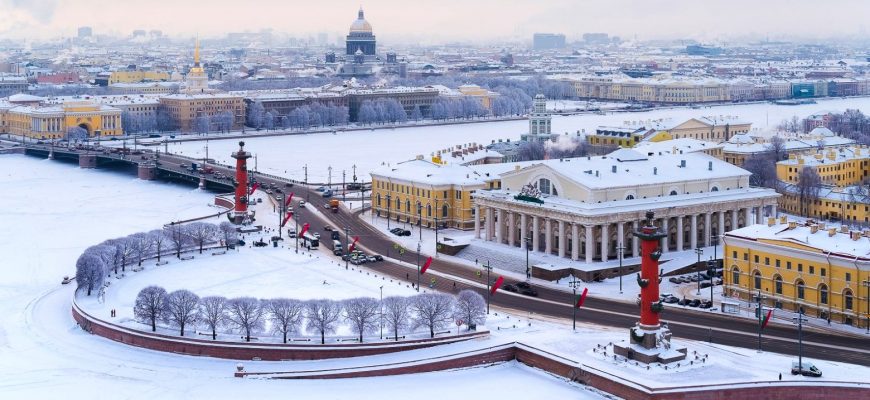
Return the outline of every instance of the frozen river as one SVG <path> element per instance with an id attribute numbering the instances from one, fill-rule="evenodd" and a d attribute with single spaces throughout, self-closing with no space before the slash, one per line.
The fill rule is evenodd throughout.
<path id="1" fill-rule="evenodd" d="M 259 171 L 303 180 L 304 166 L 308 165 L 309 182 L 326 182 L 329 178 L 329 167 L 332 167 L 332 183 L 341 182 L 343 170 L 346 174 L 347 180 L 351 180 L 354 165 L 360 179 L 368 180 L 367 172 L 381 165 L 395 163 L 411 159 L 418 155 L 428 155 L 440 149 L 467 143 L 490 144 L 493 140 L 504 139 L 518 140 L 521 134 L 527 131 L 527 121 L 511 121 L 342 132 L 256 138 L 245 139 L 248 150 L 257 155 L 257 166 Z M 688 108 L 672 108 L 632 113 L 589 114 L 553 117 L 553 132 L 574 134 L 585 131 L 589 132 L 602 125 L 610 126 L 621 125 L 628 121 L 660 120 L 666 124 L 676 124 L 693 117 L 713 116 L 734 117 L 740 120 L 752 122 L 754 129 L 767 130 L 774 129 L 782 120 L 797 116 L 801 118 L 824 111 L 842 112 L 846 109 L 870 110 L 870 98 L 822 99 L 817 104 L 783 106 L 766 103 L 713 106 L 696 109 Z M 231 163 L 230 153 L 236 149 L 238 140 L 210 140 L 208 144 L 209 157 L 223 163 Z M 169 146 L 169 151 L 196 157 L 204 157 L 206 142 L 186 142 Z"/>

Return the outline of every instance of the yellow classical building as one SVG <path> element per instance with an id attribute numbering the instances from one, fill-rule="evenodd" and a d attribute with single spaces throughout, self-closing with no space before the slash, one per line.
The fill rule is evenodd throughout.
<path id="1" fill-rule="evenodd" d="M 133 71 L 118 71 L 112 72 L 107 83 L 110 85 L 121 83 L 128 83 L 151 82 L 166 81 L 170 81 L 170 75 L 168 72 L 135 70 Z"/>
<path id="2" fill-rule="evenodd" d="M 117 108 L 85 100 L 86 101 L 71 101 L 58 105 L 31 105 L 25 106 L 6 103 L 0 105 L 0 132 L 23 136 L 38 139 L 58 139 L 64 137 L 69 127 L 80 127 L 86 130 L 89 137 L 117 136 L 123 133 L 121 118 L 121 110 Z"/>
<path id="3" fill-rule="evenodd" d="M 857 231 L 851 230 L 845 225 L 838 227 L 810 221 L 804 224 L 780 219 L 769 218 L 766 224 L 753 225 L 727 232 L 724 237 L 724 294 L 728 296 L 751 302 L 755 301 L 760 293 L 764 306 L 794 311 L 802 308 L 807 315 L 855 326 L 866 327 L 870 311 L 867 301 L 870 278 L 870 230 Z"/>
<path id="4" fill-rule="evenodd" d="M 609 146 L 619 146 L 625 148 L 631 148 L 640 143 L 645 141 L 654 142 L 669 140 L 673 137 L 667 132 L 653 128 L 641 127 L 606 127 L 602 126 L 597 128 L 594 134 L 590 134 L 586 136 L 587 142 L 592 145 Z"/>

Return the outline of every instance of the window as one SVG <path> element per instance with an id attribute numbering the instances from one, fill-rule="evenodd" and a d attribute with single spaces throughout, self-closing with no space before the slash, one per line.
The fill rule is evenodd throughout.
<path id="1" fill-rule="evenodd" d="M 626 200 L 633 200 L 635 197 L 632 195 L 628 195 L 626 198 Z"/>
<path id="2" fill-rule="evenodd" d="M 775 266 L 776 268 L 780 268 L 781 267 L 781 263 L 779 259 L 776 259 L 775 262 Z"/>
<path id="3" fill-rule="evenodd" d="M 797 296 L 800 300 L 805 298 L 805 288 L 804 283 L 801 279 L 796 282 L 797 292 Z"/>
<path id="4" fill-rule="evenodd" d="M 814 266 L 809 266 L 809 274 L 813 274 L 815 273 L 814 270 Z"/>
<path id="5" fill-rule="evenodd" d="M 845 281 L 850 282 L 851 280 L 851 273 L 845 273 Z"/>
<path id="6" fill-rule="evenodd" d="M 737 259 L 737 253 L 738 252 L 734 251 L 732 253 L 732 258 Z"/>
<path id="7" fill-rule="evenodd" d="M 828 304 L 828 289 L 826 285 L 822 283 L 819 287 L 819 302 L 822 304 Z"/>
<path id="8" fill-rule="evenodd" d="M 540 178 L 538 184 L 539 191 L 543 194 L 551 194 L 551 181 L 548 179 L 544 178 Z"/>
<path id="9" fill-rule="evenodd" d="M 797 271 L 800 272 L 804 271 L 803 270 L 803 266 L 802 263 L 798 263 L 797 267 Z"/>
<path id="10" fill-rule="evenodd" d="M 754 288 L 759 290 L 761 289 L 761 285 L 762 279 L 760 272 L 758 272 L 756 271 L 754 275 Z"/>
<path id="11" fill-rule="evenodd" d="M 853 296 L 851 291 L 847 289 L 844 293 L 844 308 L 847 310 L 852 310 L 853 308 Z"/>
<path id="12" fill-rule="evenodd" d="M 757 255 L 754 256 L 754 261 L 756 264 L 759 263 L 759 256 Z"/>
<path id="13" fill-rule="evenodd" d="M 770 261 L 769 257 L 765 257 L 765 265 L 770 265 Z"/>
<path id="14" fill-rule="evenodd" d="M 737 267 L 733 267 L 732 272 L 732 283 L 735 285 L 739 285 L 740 277 L 740 273 L 738 268 Z"/>
<path id="15" fill-rule="evenodd" d="M 775 279 L 775 293 L 778 294 L 782 294 L 782 279 L 780 276 L 776 276 Z"/>
<path id="16" fill-rule="evenodd" d="M 826 268 L 821 268 L 820 273 L 820 275 L 824 277 L 825 275 L 826 277 Z"/>
<path id="17" fill-rule="evenodd" d="M 792 269 L 792 265 L 790 261 L 787 261 L 786 263 L 786 267 L 789 271 L 790 270 Z"/>
<path id="18" fill-rule="evenodd" d="M 669 195 L 671 196 L 675 196 L 679 194 L 678 193 L 676 190 L 672 190 Z"/>
<path id="19" fill-rule="evenodd" d="M 456 192 L 455 190 L 455 197 L 457 200 L 461 200 L 462 196 L 462 192 L 457 190 Z"/>
<path id="20" fill-rule="evenodd" d="M 711 192 L 718 192 L 719 190 L 719 188 L 715 186 L 713 188 L 712 186 Z"/>
<path id="21" fill-rule="evenodd" d="M 442 218 L 447 218 L 448 216 L 448 207 L 446 204 L 442 206 Z"/>

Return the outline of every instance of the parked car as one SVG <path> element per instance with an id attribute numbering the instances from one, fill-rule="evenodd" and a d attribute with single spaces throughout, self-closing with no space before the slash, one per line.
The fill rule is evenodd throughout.
<path id="1" fill-rule="evenodd" d="M 324 230 L 327 231 L 333 231 L 333 228 L 331 226 L 327 225 L 325 227 L 324 225 Z"/>
<path id="2" fill-rule="evenodd" d="M 670 279 L 669 277 L 669 282 L 676 284 L 682 283 L 681 282 L 680 278 L 676 277 L 671 277 Z"/>
<path id="3" fill-rule="evenodd" d="M 402 232 L 401 236 L 409 236 L 411 235 L 411 231 L 409 230 L 402 230 Z"/>
<path id="4" fill-rule="evenodd" d="M 701 301 L 697 299 L 692 299 L 687 305 L 691 307 L 698 307 L 701 303 Z"/>
<path id="5" fill-rule="evenodd" d="M 515 283 L 515 286 L 521 289 L 529 289 L 531 288 L 530 284 L 524 281 L 522 281 Z"/>
<path id="6" fill-rule="evenodd" d="M 333 230 L 331 234 L 332 241 L 333 240 L 340 240 L 340 233 L 337 231 Z"/>
<path id="7" fill-rule="evenodd" d="M 691 279 L 689 277 L 685 276 L 681 276 L 679 279 L 681 283 L 687 283 L 691 282 Z"/>
<path id="8" fill-rule="evenodd" d="M 683 306 L 687 305 L 690 301 L 689 299 L 683 298 L 684 299 L 680 299 L 677 304 Z"/>
<path id="9" fill-rule="evenodd" d="M 341 256 L 342 254 L 342 249 L 338 248 L 334 248 L 336 249 L 333 249 L 333 254 L 337 256 Z"/>
<path id="10" fill-rule="evenodd" d="M 803 362 L 799 364 L 796 362 L 792 362 L 791 374 L 796 375 L 800 374 L 804 376 L 815 377 L 822 377 L 822 372 L 816 367 L 811 363 L 807 362 Z"/>
<path id="11" fill-rule="evenodd" d="M 703 288 L 708 288 L 711 286 L 713 286 L 710 281 L 702 281 L 700 284 L 700 288 L 705 289 Z"/>
<path id="12" fill-rule="evenodd" d="M 520 293 L 524 295 L 535 297 L 539 296 L 538 295 L 538 293 L 535 289 L 531 288 L 526 288 L 528 289 L 521 289 Z"/>
<path id="13" fill-rule="evenodd" d="M 514 285 L 512 284 L 508 284 L 504 286 L 503 289 L 504 290 L 511 292 L 517 293 L 518 292 L 518 288 Z"/>
<path id="14" fill-rule="evenodd" d="M 300 208 L 304 208 L 306 204 L 306 203 L 304 200 L 299 202 L 299 206 Z"/>
<path id="15" fill-rule="evenodd" d="M 381 255 L 375 254 L 368 257 L 371 258 L 369 259 L 374 258 L 374 261 L 383 261 L 383 257 Z"/>
<path id="16" fill-rule="evenodd" d="M 253 243 L 254 246 L 257 247 L 264 247 L 268 245 L 265 241 L 260 240 Z"/>
<path id="17" fill-rule="evenodd" d="M 712 308 L 713 304 L 711 301 L 707 300 L 706 300 L 699 305 L 699 308 L 706 309 Z"/>
<path id="18" fill-rule="evenodd" d="M 671 296 L 661 300 L 665 303 L 672 304 L 680 302 L 678 298 L 674 296 Z"/>
<path id="19" fill-rule="evenodd" d="M 374 262 L 378 261 L 376 257 L 373 255 L 369 255 L 371 256 L 367 256 L 367 262 Z"/>
<path id="20" fill-rule="evenodd" d="M 321 186 L 315 189 L 318 192 L 323 192 L 327 190 L 327 188 L 323 186 Z"/>
<path id="21" fill-rule="evenodd" d="M 316 232 L 313 235 L 316 237 L 314 238 L 320 239 L 320 234 Z"/>

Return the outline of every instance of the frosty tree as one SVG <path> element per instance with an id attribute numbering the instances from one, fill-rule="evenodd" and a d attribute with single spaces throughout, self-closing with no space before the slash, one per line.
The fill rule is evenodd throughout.
<path id="1" fill-rule="evenodd" d="M 176 326 L 180 329 L 180 336 L 184 336 L 186 326 L 194 324 L 198 317 L 198 307 L 200 299 L 197 295 L 190 291 L 182 289 L 169 293 L 166 300 L 163 316 L 163 319 L 170 324 Z"/>
<path id="2" fill-rule="evenodd" d="M 119 263 L 122 270 L 125 271 L 125 268 L 129 261 L 134 257 L 135 251 L 134 244 L 132 240 L 128 237 L 124 237 L 111 240 L 111 244 L 116 247 L 118 254 L 120 258 L 119 262 L 114 265 L 114 273 L 117 274 L 118 273 L 117 268 Z"/>
<path id="3" fill-rule="evenodd" d="M 238 241 L 238 232 L 235 225 L 227 221 L 222 221 L 218 226 L 219 235 L 224 242 L 226 249 L 229 249 L 231 245 L 235 245 Z"/>
<path id="4" fill-rule="evenodd" d="M 180 258 L 180 252 L 191 242 L 187 232 L 186 226 L 174 223 L 165 227 L 164 230 L 169 241 L 170 246 L 175 252 L 177 258 Z"/>
<path id="5" fill-rule="evenodd" d="M 90 296 L 92 291 L 102 285 L 106 274 L 106 270 L 105 263 L 98 255 L 91 252 L 84 252 L 78 259 L 76 263 L 76 273 L 77 289 L 85 289 L 87 292 L 87 296 Z"/>
<path id="6" fill-rule="evenodd" d="M 155 246 L 153 235 L 149 232 L 144 232 L 131 235 L 128 238 L 131 244 L 133 256 L 135 257 L 138 266 L 142 265 L 142 261 L 151 255 Z"/>
<path id="7" fill-rule="evenodd" d="M 287 344 L 287 339 L 288 333 L 296 331 L 301 323 L 303 317 L 304 303 L 294 299 L 279 298 L 264 301 L 264 307 L 266 308 L 267 314 L 272 326 L 273 331 L 283 334 L 283 342 Z"/>
<path id="8" fill-rule="evenodd" d="M 263 310 L 258 299 L 250 297 L 243 297 L 229 300 L 227 306 L 227 320 L 237 327 L 240 332 L 244 333 L 246 342 L 250 342 L 251 333 L 262 329 L 263 325 Z"/>
<path id="9" fill-rule="evenodd" d="M 111 239 L 103 242 L 100 246 L 105 246 L 105 251 L 109 253 L 106 257 L 111 260 L 106 264 L 107 273 L 108 275 L 109 270 L 114 270 L 117 274 L 117 270 L 122 261 L 122 255 L 120 249 L 113 243 L 118 239 Z"/>
<path id="10" fill-rule="evenodd" d="M 470 330 L 472 325 L 476 325 L 485 323 L 486 317 L 486 303 L 484 298 L 476 292 L 467 289 L 459 292 L 456 298 L 454 310 L 454 315 L 456 319 L 464 322 Z"/>
<path id="11" fill-rule="evenodd" d="M 324 299 L 319 300 L 312 300 L 306 303 L 305 308 L 305 317 L 307 321 L 307 327 L 309 331 L 313 331 L 319 333 L 321 337 L 321 343 L 325 344 L 325 334 L 334 332 L 341 315 L 342 308 L 340 303 L 335 301 Z"/>
<path id="12" fill-rule="evenodd" d="M 134 306 L 134 316 L 141 322 L 151 324 L 152 331 L 156 331 L 156 321 L 161 318 L 167 303 L 168 294 L 164 288 L 157 286 L 149 286 L 141 289 L 136 298 Z"/>
<path id="13" fill-rule="evenodd" d="M 408 298 L 400 296 L 392 296 L 383 299 L 383 315 L 384 321 L 388 329 L 392 330 L 394 334 L 394 338 L 397 342 L 399 331 L 408 327 L 410 318 L 409 303 Z"/>
<path id="14" fill-rule="evenodd" d="M 373 332 L 379 327 L 380 304 L 376 299 L 367 297 L 361 297 L 344 300 L 343 305 L 345 318 L 350 324 L 353 331 L 358 334 L 359 342 L 363 343 L 363 334 Z"/>
<path id="15" fill-rule="evenodd" d="M 186 229 L 192 242 L 199 248 L 199 252 L 201 255 L 205 244 L 213 242 L 215 240 L 218 233 L 218 229 L 216 225 L 205 222 L 194 222 L 187 225 Z"/>
<path id="16" fill-rule="evenodd" d="M 216 340 L 216 330 L 225 323 L 227 318 L 226 314 L 228 301 L 225 297 L 219 296 L 209 296 L 201 298 L 198 306 L 199 322 L 204 326 L 211 330 L 213 340 Z"/>
<path id="17" fill-rule="evenodd" d="M 449 325 L 452 321 L 454 300 L 452 296 L 446 294 L 424 293 L 413 297 L 410 301 L 410 306 L 414 322 L 413 327 L 425 326 L 429 329 L 431 338 L 434 338 L 435 330 L 443 328 Z"/>
<path id="18" fill-rule="evenodd" d="M 161 253 L 168 244 L 169 240 L 165 231 L 161 229 L 156 229 L 149 232 L 153 240 L 154 250 L 157 257 L 157 261 L 160 262 Z"/>

